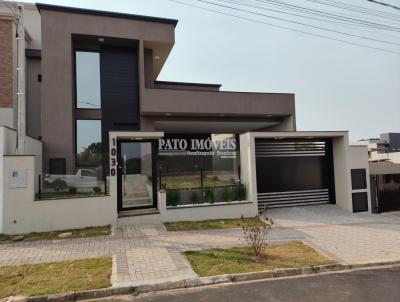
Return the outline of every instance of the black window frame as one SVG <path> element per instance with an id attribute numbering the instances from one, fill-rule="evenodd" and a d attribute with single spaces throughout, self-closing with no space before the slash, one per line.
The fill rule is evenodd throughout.
<path id="1" fill-rule="evenodd" d="M 366 170 L 365 168 L 361 168 L 359 169 L 351 169 L 351 178 L 352 190 L 360 190 L 367 189 L 367 179 Z M 362 177 L 361 179 L 359 178 Z"/>

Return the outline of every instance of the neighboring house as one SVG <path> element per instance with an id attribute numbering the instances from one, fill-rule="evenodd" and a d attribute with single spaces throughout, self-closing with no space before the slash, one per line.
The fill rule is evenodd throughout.
<path id="1" fill-rule="evenodd" d="M 374 138 L 361 140 L 355 143 L 362 145 L 367 145 L 368 147 L 369 161 L 377 162 L 386 161 L 396 163 L 400 163 L 400 133 L 385 133 L 380 135 L 380 138 Z"/>
<path id="2" fill-rule="evenodd" d="M 214 219 L 257 216 L 258 211 L 270 207 L 334 203 L 350 212 L 371 211 L 370 202 L 367 151 L 363 146 L 348 146 L 348 133 L 343 131 L 309 132 L 296 131 L 295 96 L 289 93 L 259 93 L 223 91 L 220 84 L 157 81 L 158 77 L 175 43 L 177 20 L 41 4 L 24 4 L 26 79 L 26 120 L 17 119 L 16 43 L 15 39 L 16 25 L 7 7 L 2 7 L 0 15 L 0 56 L 5 63 L 0 68 L 0 123 L 7 127 L 0 127 L 0 165 L 3 176 L 0 186 L 0 232 L 11 233 L 60 229 L 113 223 L 119 216 L 134 219 L 156 219 L 164 221 Z M 26 138 L 17 137 L 17 129 L 21 130 L 21 122 L 26 124 Z M 17 155 L 15 149 L 23 144 L 24 153 Z"/>

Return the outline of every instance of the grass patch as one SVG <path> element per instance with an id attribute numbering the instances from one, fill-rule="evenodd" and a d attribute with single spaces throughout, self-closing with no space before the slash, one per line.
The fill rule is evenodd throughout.
<path id="1" fill-rule="evenodd" d="M 0 298 L 6 297 L 12 295 L 25 295 L 30 296 L 59 293 L 64 292 L 104 288 L 110 286 L 110 279 L 112 263 L 112 258 L 96 258 L 94 259 L 88 259 L 60 262 L 40 264 L 0 267 Z"/>
<path id="2" fill-rule="evenodd" d="M 77 238 L 90 237 L 110 235 L 111 233 L 111 225 L 95 227 L 90 227 L 79 229 L 74 229 L 58 231 L 46 232 L 36 232 L 25 234 L 23 239 L 17 242 L 24 242 L 44 240 L 55 240 Z M 0 244 L 15 242 L 13 240 L 17 235 L 8 235 L 0 234 Z M 71 236 L 63 238 L 57 236 L 62 233 L 71 233 Z"/>
<path id="3" fill-rule="evenodd" d="M 218 229 L 241 228 L 243 220 L 249 223 L 251 223 L 257 226 L 262 226 L 266 224 L 257 218 L 245 218 L 243 219 L 222 219 L 212 220 L 196 221 L 192 221 L 172 222 L 164 223 L 168 231 L 182 231 L 203 230 Z"/>
<path id="4" fill-rule="evenodd" d="M 294 242 L 285 244 L 273 245 L 265 247 L 260 257 L 255 257 L 251 248 L 245 247 L 226 249 L 214 249 L 195 251 L 186 251 L 184 254 L 191 264 L 194 271 L 201 277 L 224 274 L 251 272 L 267 270 L 279 268 L 293 268 L 304 267 L 314 265 L 321 265 L 334 263 L 334 261 L 319 253 L 310 247 L 300 242 Z"/>

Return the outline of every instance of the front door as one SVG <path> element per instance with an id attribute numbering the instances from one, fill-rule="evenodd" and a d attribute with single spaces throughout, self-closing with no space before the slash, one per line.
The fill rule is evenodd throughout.
<path id="1" fill-rule="evenodd" d="M 118 211 L 131 210 L 141 208 L 147 208 L 156 207 L 156 192 L 155 153 L 155 142 L 149 141 L 118 141 L 118 148 Z"/>

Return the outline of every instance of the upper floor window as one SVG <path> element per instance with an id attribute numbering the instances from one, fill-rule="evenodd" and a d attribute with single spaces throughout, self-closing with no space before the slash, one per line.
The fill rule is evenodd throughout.
<path id="1" fill-rule="evenodd" d="M 75 51 L 76 69 L 76 107 L 83 109 L 101 109 L 100 77 L 100 55 L 98 52 L 80 51 Z"/>

